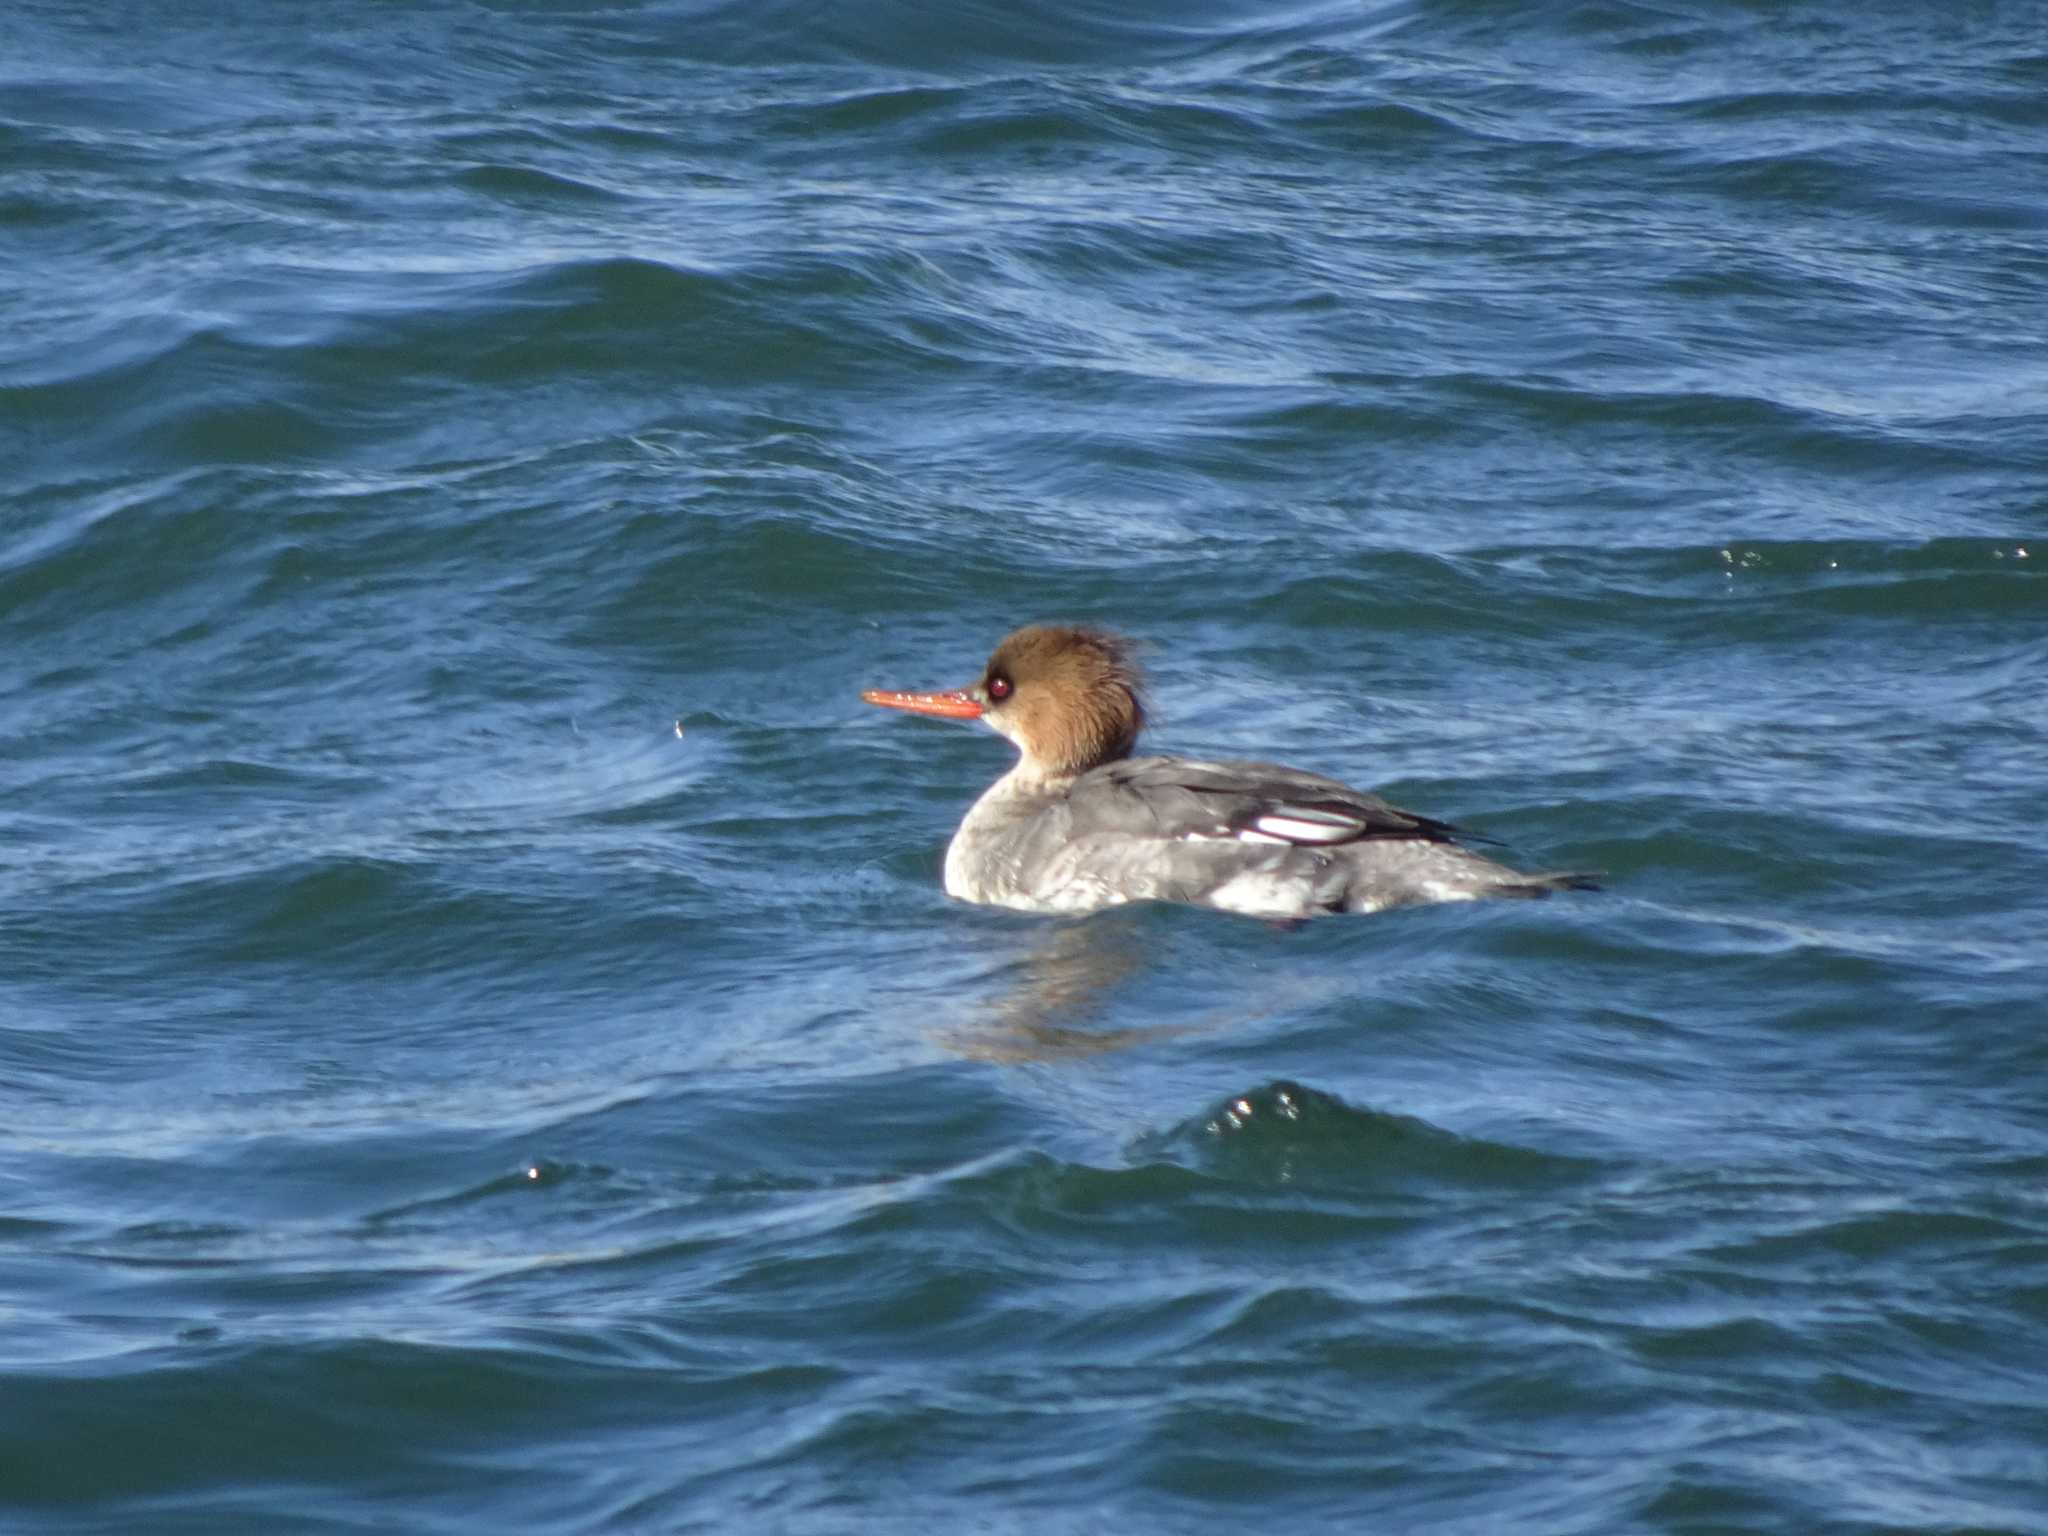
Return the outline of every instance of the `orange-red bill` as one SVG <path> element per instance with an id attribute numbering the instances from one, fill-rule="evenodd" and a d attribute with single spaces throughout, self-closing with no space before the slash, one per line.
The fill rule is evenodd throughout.
<path id="1" fill-rule="evenodd" d="M 974 719 L 982 716 L 985 708 L 981 702 L 964 691 L 926 693 L 869 689 L 861 694 L 864 701 L 874 705 L 945 718 Z"/>

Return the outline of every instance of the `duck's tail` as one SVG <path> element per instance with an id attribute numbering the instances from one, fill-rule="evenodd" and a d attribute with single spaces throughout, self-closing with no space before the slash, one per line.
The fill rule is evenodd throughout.
<path id="1" fill-rule="evenodd" d="M 1504 881 L 1492 888 L 1489 894 L 1519 898 L 1543 898 L 1560 891 L 1596 892 L 1605 889 L 1597 873 L 1582 871 L 1558 871 L 1522 874 L 1518 873 L 1512 880 Z"/>

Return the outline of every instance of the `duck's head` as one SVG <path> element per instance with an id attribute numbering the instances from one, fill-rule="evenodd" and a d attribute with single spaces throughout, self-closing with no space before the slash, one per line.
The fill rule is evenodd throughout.
<path id="1" fill-rule="evenodd" d="M 871 704 L 946 718 L 980 719 L 1018 746 L 1026 773 L 1043 778 L 1065 778 L 1130 754 L 1145 721 L 1139 674 L 1126 641 L 1110 632 L 1081 626 L 1032 625 L 1014 631 L 997 645 L 977 683 L 961 690 L 937 693 L 867 690 L 861 696 Z"/>

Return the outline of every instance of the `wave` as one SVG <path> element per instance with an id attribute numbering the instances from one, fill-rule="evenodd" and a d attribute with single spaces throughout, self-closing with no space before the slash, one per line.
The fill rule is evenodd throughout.
<path id="1" fill-rule="evenodd" d="M 1436 1185 L 1448 1188 L 1551 1188 L 1589 1178 L 1598 1166 L 1585 1160 L 1452 1134 L 1419 1118 L 1353 1106 L 1338 1096 L 1281 1079 L 1230 1097 L 1210 1110 L 1139 1146 L 1155 1154 L 1171 1152 L 1207 1173 L 1266 1186 L 1414 1192 Z"/>

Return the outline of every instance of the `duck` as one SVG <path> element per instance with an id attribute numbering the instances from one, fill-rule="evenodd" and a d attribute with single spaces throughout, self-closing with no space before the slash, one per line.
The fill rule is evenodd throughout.
<path id="1" fill-rule="evenodd" d="M 1367 914 L 1422 903 L 1545 896 L 1600 888 L 1596 876 L 1580 871 L 1524 872 L 1477 852 L 1470 844 L 1489 841 L 1321 774 L 1270 762 L 1137 754 L 1148 711 L 1132 642 L 1112 630 L 1077 624 L 1031 624 L 1002 638 L 974 683 L 948 692 L 868 688 L 860 695 L 867 704 L 940 719 L 979 721 L 1011 742 L 1019 757 L 969 808 L 946 849 L 943 887 L 955 899 L 1037 913 L 1077 915 L 1134 902 L 1185 903 L 1287 924 L 1330 914 Z"/>

